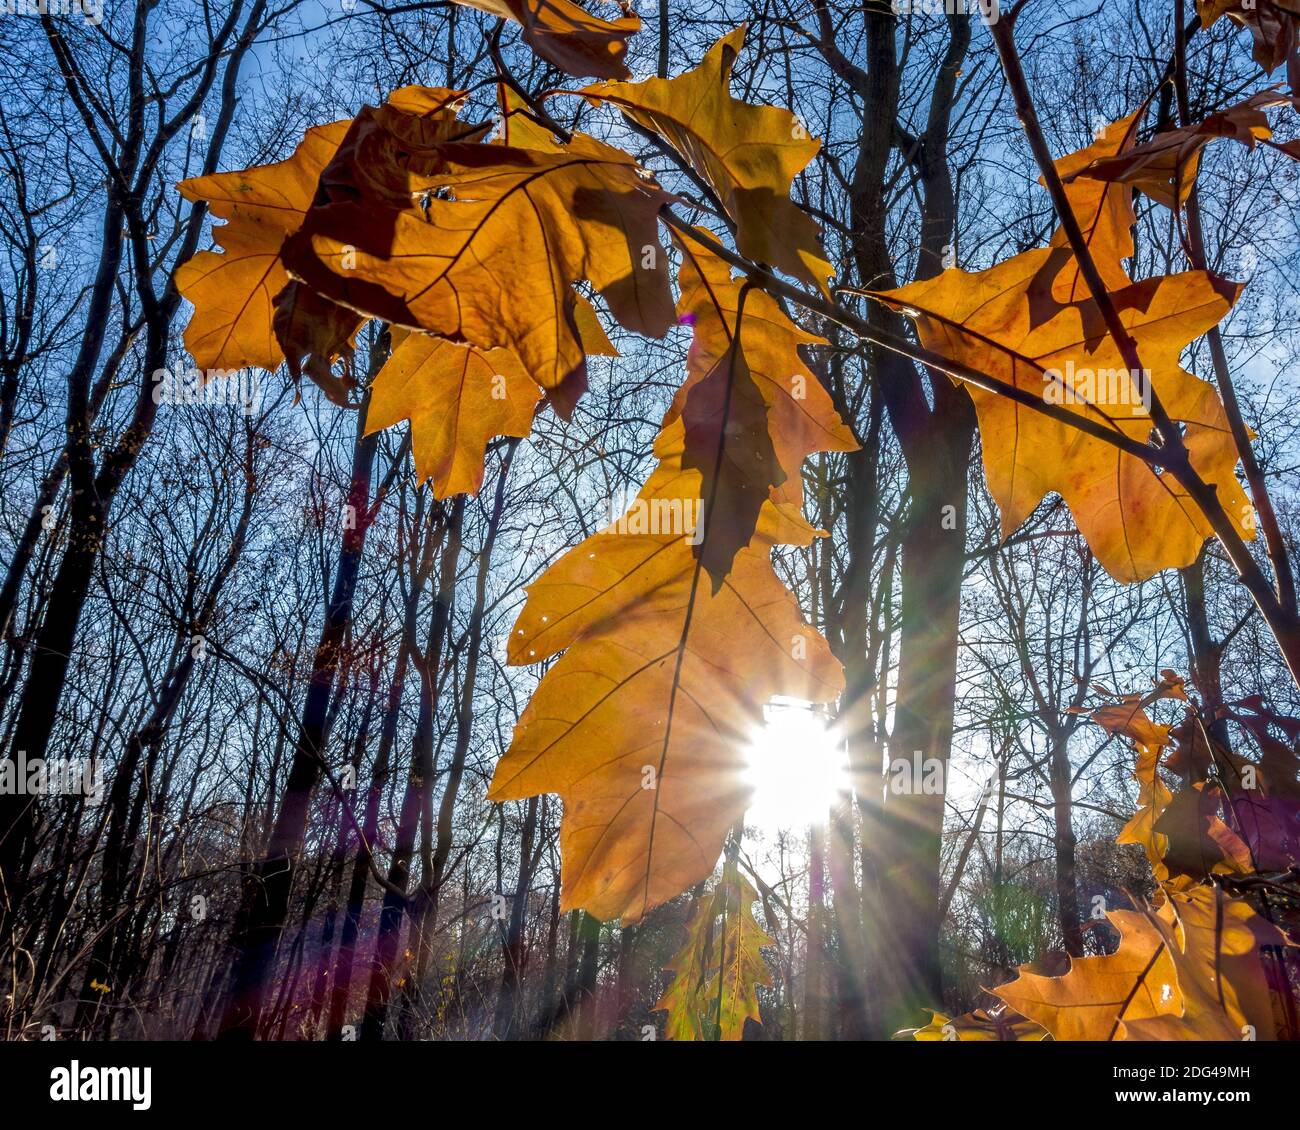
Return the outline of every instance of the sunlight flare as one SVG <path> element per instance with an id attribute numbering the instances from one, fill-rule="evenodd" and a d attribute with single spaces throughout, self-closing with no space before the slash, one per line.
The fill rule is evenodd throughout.
<path id="1" fill-rule="evenodd" d="M 842 737 L 811 704 L 794 699 L 776 699 L 764 708 L 764 722 L 746 746 L 746 777 L 754 795 L 746 820 L 750 826 L 772 831 L 794 829 L 824 820 L 840 794 L 848 788 L 847 751 Z"/>

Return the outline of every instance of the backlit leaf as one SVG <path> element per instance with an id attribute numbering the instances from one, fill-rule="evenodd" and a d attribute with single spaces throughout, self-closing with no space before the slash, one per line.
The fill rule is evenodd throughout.
<path id="1" fill-rule="evenodd" d="M 573 284 L 586 279 L 604 296 L 612 314 L 631 330 L 661 337 L 671 323 L 672 311 L 663 251 L 658 241 L 657 212 L 666 197 L 625 154 L 584 135 L 551 151 L 459 142 L 417 148 L 380 122 L 368 149 L 399 156 L 382 164 L 383 175 L 371 171 L 324 185 L 327 200 L 310 211 L 300 231 L 284 247 L 290 271 L 332 300 L 376 318 L 488 349 L 510 349 L 565 415 L 586 387 L 585 356 Z"/>
<path id="2" fill-rule="evenodd" d="M 793 179 L 818 153 L 820 144 L 788 109 L 754 105 L 732 98 L 729 89 L 730 71 L 745 39 L 743 24 L 716 42 L 696 69 L 670 79 L 653 78 L 637 83 L 603 83 L 588 87 L 582 92 L 592 100 L 616 106 L 637 124 L 660 135 L 709 184 L 736 226 L 736 243 L 742 255 L 775 267 L 824 291 L 832 270 L 820 247 L 818 226 L 788 198 Z"/>
<path id="3" fill-rule="evenodd" d="M 769 425 L 787 481 L 761 505 L 753 535 L 717 588 L 707 583 L 702 563 L 714 528 L 710 510 L 699 511 L 704 479 L 699 468 L 686 465 L 686 404 L 694 388 L 717 375 L 717 367 L 697 358 L 667 414 L 654 448 L 659 463 L 623 519 L 570 550 L 528 588 L 528 600 L 509 639 L 511 663 L 535 663 L 564 651 L 542 679 L 499 762 L 489 796 L 498 801 L 557 791 L 564 800 L 562 906 L 630 922 L 712 873 L 727 833 L 749 804 L 745 749 L 761 724 L 764 705 L 777 695 L 817 702 L 833 701 L 843 686 L 842 672 L 822 636 L 802 622 L 796 601 L 776 577 L 769 555 L 774 544 L 807 545 L 816 534 L 799 513 L 799 463 L 807 453 L 839 438 L 821 426 L 821 408 L 810 409 L 772 381 Z M 756 357 L 768 349 L 785 351 L 785 363 L 772 371 L 798 372 L 797 333 L 787 326 L 759 324 L 754 327 Z M 691 303 L 700 278 L 719 279 L 717 265 L 684 267 L 684 303 Z M 713 420 L 715 451 L 730 421 L 722 414 Z M 829 408 L 824 389 L 810 385 L 809 401 Z"/>
<path id="4" fill-rule="evenodd" d="M 569 74 L 580 77 L 611 78 L 629 78 L 625 62 L 628 38 L 640 31 L 640 19 L 626 7 L 624 17 L 611 21 L 594 16 L 570 0 L 456 0 L 456 2 L 521 25 L 523 41 L 539 56 Z"/>
<path id="5" fill-rule="evenodd" d="M 1166 903 L 1147 915 L 1159 930 L 1174 967 L 1181 1009 L 1149 1017 L 1125 1019 L 1125 1038 L 1161 1040 L 1275 1040 L 1277 1033 L 1265 948 L 1286 946 L 1284 934 L 1258 914 L 1246 900 L 1231 897 L 1216 885 L 1179 883 L 1165 887 Z"/>
<path id="6" fill-rule="evenodd" d="M 523 437 L 529 434 L 540 391 L 511 352 L 501 349 L 484 352 L 473 347 L 413 332 L 399 344 L 374 380 L 366 428 L 372 433 L 407 419 L 411 420 L 412 448 L 419 479 L 432 479 L 437 497 L 477 492 L 482 483 L 484 454 L 489 440 L 498 435 Z"/>
<path id="7" fill-rule="evenodd" d="M 1044 976 L 1029 966 L 1022 967 L 1016 979 L 991 991 L 1015 1010 L 1046 1028 L 1056 1040 L 1106 1041 L 1126 1038 L 1123 1027 L 1128 1022 L 1181 1013 L 1182 1005 L 1172 959 L 1156 924 L 1143 912 L 1124 910 L 1108 912 L 1106 916 L 1121 938 L 1116 953 L 1071 959 L 1069 972 L 1061 976 Z"/>
<path id="8" fill-rule="evenodd" d="M 983 272 L 969 273 L 956 267 L 930 279 L 880 294 L 879 298 L 913 318 L 923 346 L 1141 443 L 1147 443 L 1153 430 L 1147 384 L 1182 430 L 1192 467 L 1218 490 L 1219 499 L 1245 539 L 1253 538 L 1253 513 L 1235 476 L 1237 452 L 1215 387 L 1183 371 L 1178 361 L 1184 347 L 1224 317 L 1240 289 L 1205 272 L 1191 272 L 1129 284 L 1110 296 L 1150 375 L 1131 374 L 1091 299 L 1060 305 L 1049 292 L 1067 252 L 1044 249 L 1022 253 Z M 1149 463 L 1005 396 L 970 386 L 979 419 L 987 484 L 1000 510 L 1004 537 L 1018 527 L 1049 492 L 1061 494 L 1094 554 L 1113 577 L 1126 582 L 1142 580 L 1163 569 L 1185 566 L 1195 559 L 1212 527 L 1183 487 Z"/>
<path id="9" fill-rule="evenodd" d="M 1140 112 L 1105 126 L 1090 146 L 1054 161 L 1055 168 L 1062 180 L 1069 203 L 1103 282 L 1108 289 L 1118 289 L 1132 282 L 1123 263 L 1134 254 L 1132 227 L 1136 221 L 1131 188 L 1122 184 L 1104 184 L 1078 177 L 1079 171 L 1104 159 L 1130 152 L 1135 144 Z M 1089 299 L 1090 293 L 1076 259 L 1071 255 L 1059 259 L 1059 270 L 1052 284 L 1052 295 L 1058 302 L 1067 303 Z M 1051 247 L 1068 250 L 1069 242 L 1063 228 L 1057 227 L 1050 242 Z"/>
<path id="10" fill-rule="evenodd" d="M 1225 15 L 1240 27 L 1248 28 L 1252 35 L 1254 59 L 1268 74 L 1286 62 L 1287 78 L 1293 93 L 1300 93 L 1300 0 L 1197 0 L 1197 9 L 1204 27 L 1209 27 Z"/>
<path id="11" fill-rule="evenodd" d="M 760 949 L 775 944 L 754 918 L 751 905 L 759 896 L 744 877 L 733 871 L 700 900 L 687 927 L 687 942 L 665 967 L 676 975 L 652 1011 L 666 1011 L 665 1035 L 674 1040 L 742 1040 L 746 1020 L 761 1021 L 756 986 L 771 986 L 772 977 Z"/>
<path id="12" fill-rule="evenodd" d="M 351 123 L 342 121 L 309 129 L 293 155 L 285 161 L 234 172 L 213 174 L 182 181 L 177 188 L 189 201 L 206 200 L 213 215 L 229 222 L 213 230 L 222 252 L 201 251 L 177 269 L 177 288 L 196 309 L 184 333 L 185 344 L 199 368 L 229 370 L 256 366 L 273 372 L 285 357 L 273 326 L 276 299 L 291 282 L 279 257 L 283 240 L 298 228 L 315 194 L 318 178 L 341 143 Z"/>
<path id="13" fill-rule="evenodd" d="M 716 589 L 726 575 L 735 553 L 749 543 L 763 503 L 769 499 L 798 508 L 803 495 L 797 476 L 804 457 L 816 450 L 850 451 L 857 446 L 825 392 L 801 357 L 800 348 L 825 343 L 798 328 L 767 293 L 733 282 L 728 264 L 684 239 L 678 314 L 693 330 L 680 414 L 686 429 L 684 465 L 700 472 L 702 498 L 712 517 L 708 539 L 699 550 Z"/>

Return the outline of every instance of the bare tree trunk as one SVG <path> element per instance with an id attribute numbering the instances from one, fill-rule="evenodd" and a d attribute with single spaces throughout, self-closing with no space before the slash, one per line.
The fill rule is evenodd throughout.
<path id="1" fill-rule="evenodd" d="M 1072 825 L 1072 770 L 1068 753 L 1068 732 L 1055 728 L 1050 735 L 1051 746 L 1049 772 L 1049 782 L 1053 798 L 1055 865 L 1055 878 L 1059 921 L 1065 950 L 1073 957 L 1083 956 L 1084 950 L 1076 870 L 1076 838 Z"/>
<path id="2" fill-rule="evenodd" d="M 364 435 L 369 392 L 358 413 L 350 482 L 344 514 L 344 528 L 330 601 L 315 652 L 291 767 L 264 857 L 245 877 L 242 905 L 231 942 L 235 954 L 232 988 L 220 1026 L 219 1038 L 252 1040 L 261 1023 L 277 949 L 286 920 L 290 893 L 305 835 L 309 807 L 324 766 L 327 712 L 340 662 L 342 646 L 352 617 L 353 597 L 370 520 L 369 497 L 377 435 Z M 370 379 L 376 374 L 388 345 L 386 332 L 371 351 Z"/>
<path id="3" fill-rule="evenodd" d="M 1200 695 L 1204 715 L 1212 720 L 1209 727 L 1214 739 L 1230 749 L 1231 735 L 1227 719 L 1222 712 L 1224 701 L 1221 678 L 1222 644 L 1214 639 L 1210 628 L 1206 599 L 1205 570 L 1206 550 L 1204 546 L 1194 563 L 1180 571 L 1185 602 L 1191 653 L 1189 657 L 1193 683 Z"/>
<path id="4" fill-rule="evenodd" d="M 954 708 L 960 589 L 964 559 L 968 467 L 976 420 L 968 395 L 940 374 L 931 374 L 933 409 L 928 405 L 911 364 L 883 350 L 874 356 L 879 387 L 908 464 L 909 510 L 903 543 L 899 674 L 890 760 L 911 762 L 919 750 L 923 763 L 937 762 L 941 781 L 946 781 Z M 867 981 L 879 991 L 871 1011 L 875 1036 L 885 1038 L 942 1000 L 939 936 L 940 853 L 945 792 L 927 792 L 919 780 L 908 790 L 888 793 L 871 842 L 879 846 L 872 864 L 882 903 L 866 908 L 874 924 Z M 886 231 L 885 176 L 897 132 L 899 70 L 895 53 L 896 16 L 872 10 L 866 16 L 868 66 L 860 76 L 865 100 L 862 142 L 852 187 L 851 214 L 858 273 L 866 286 L 890 287 L 895 277 Z M 933 89 L 925 134 L 912 147 L 911 158 L 922 180 L 923 208 L 918 279 L 937 275 L 952 235 L 955 209 L 946 159 L 948 128 L 956 82 L 970 39 L 969 16 L 949 15 L 950 44 Z M 873 304 L 870 316 L 888 330 L 905 335 L 900 316 Z"/>
<path id="5" fill-rule="evenodd" d="M 807 951 L 805 962 L 802 1039 L 811 1041 L 825 1038 L 827 1018 L 826 932 L 826 914 L 824 884 L 825 866 L 824 857 L 825 827 L 819 823 L 812 826 L 809 831 L 810 844 L 809 857 Z"/>
<path id="6" fill-rule="evenodd" d="M 599 1002 L 596 993 L 599 957 L 599 949 L 602 926 L 601 922 L 583 911 L 579 935 L 581 943 L 581 958 L 571 1012 L 576 1005 L 578 1021 L 575 1033 L 578 1039 L 588 1041 L 595 1039 L 597 1032 Z"/>
<path id="7" fill-rule="evenodd" d="M 525 961 L 524 936 L 528 895 L 537 861 L 533 847 L 541 798 L 535 795 L 528 799 L 520 838 L 519 865 L 503 949 L 503 970 L 494 1014 L 493 1033 L 498 1040 L 511 1040 L 518 1034 L 519 1014 L 518 991 Z"/>
<path id="8" fill-rule="evenodd" d="M 555 999 L 557 986 L 558 946 L 559 927 L 561 921 L 559 884 L 558 879 L 552 892 L 548 924 L 545 963 L 537 1015 L 547 1017 L 551 1015 L 555 1006 Z"/>
<path id="9" fill-rule="evenodd" d="M 399 818 L 399 824 L 387 878 L 389 886 L 382 905 L 361 1032 L 362 1040 L 382 1040 L 396 970 L 402 923 L 410 900 L 399 893 L 406 890 L 420 817 L 425 804 L 425 792 L 430 786 L 429 776 L 436 709 L 438 667 L 446 642 L 454 598 L 457 566 L 460 557 L 464 499 L 459 495 L 453 504 L 441 561 L 439 582 L 430 631 L 424 654 L 416 664 L 420 679 L 419 710 L 412 751 L 412 758 Z"/>
<path id="10" fill-rule="evenodd" d="M 518 440 L 513 438 L 507 443 L 498 473 L 491 512 L 483 544 L 478 556 L 474 599 L 467 630 L 465 671 L 459 697 L 456 724 L 456 738 L 439 805 L 436 827 L 436 841 L 431 858 L 425 861 L 425 876 L 410 913 L 414 955 L 414 969 L 404 996 L 404 1015 L 408 1014 L 418 999 L 428 973 L 428 932 L 436 923 L 440 894 L 451 855 L 454 814 L 473 733 L 474 704 L 483 640 L 483 627 L 488 577 L 496 538 L 505 509 L 505 490 Z M 425 765 L 426 782 L 433 780 L 432 767 Z"/>

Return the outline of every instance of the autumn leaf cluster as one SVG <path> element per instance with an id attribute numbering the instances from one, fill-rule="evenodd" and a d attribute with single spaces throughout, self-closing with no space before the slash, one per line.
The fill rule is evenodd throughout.
<path id="1" fill-rule="evenodd" d="M 339 405 L 363 407 L 370 432 L 409 420 L 416 471 L 442 496 L 477 491 L 491 438 L 527 436 L 538 411 L 569 417 L 587 388 L 587 357 L 615 354 L 606 326 L 653 338 L 690 326 L 685 372 L 654 441 L 655 464 L 633 506 L 696 519 L 697 528 L 603 530 L 573 547 L 531 584 L 509 643 L 512 664 L 550 662 L 495 771 L 491 799 L 562 796 L 563 907 L 629 923 L 708 877 L 750 798 L 743 774 L 743 745 L 776 695 L 831 705 L 844 687 L 841 667 L 772 568 L 773 547 L 809 545 L 820 533 L 804 518 L 802 468 L 807 457 L 857 446 L 812 367 L 827 319 L 839 319 L 817 226 L 790 193 L 820 147 L 787 109 L 738 101 L 728 87 L 745 28 L 724 35 L 692 71 L 632 82 L 624 59 L 637 16 L 605 22 L 566 0 L 473 0 L 471 5 L 519 26 L 523 42 L 553 66 L 596 82 L 568 95 L 613 111 L 679 162 L 708 199 L 693 211 L 626 151 L 558 124 L 542 101 L 502 77 L 495 122 L 466 120 L 467 92 L 411 85 L 348 120 L 312 128 L 285 162 L 186 180 L 179 191 L 212 209 L 217 245 L 184 264 L 177 283 L 195 309 L 184 340 L 202 370 L 279 367 L 314 381 Z M 1094 554 L 1115 578 L 1132 582 L 1193 561 L 1217 526 L 1196 486 L 1207 487 L 1238 537 L 1253 537 L 1253 512 L 1236 478 L 1238 451 L 1216 388 L 1181 368 L 1185 347 L 1225 317 L 1241 288 L 1203 269 L 1132 280 L 1134 188 L 1175 212 L 1187 202 L 1205 145 L 1218 138 L 1271 146 L 1266 110 L 1295 99 L 1270 91 L 1205 120 L 1140 141 L 1142 107 L 1055 164 L 1071 214 L 1045 245 L 972 273 L 957 269 L 869 297 L 909 316 L 934 368 L 968 384 L 979 420 L 987 483 L 1009 534 L 1051 493 L 1063 497 Z M 1123 722 L 1097 717 L 1137 743 L 1140 810 L 1122 837 L 1147 849 L 1164 894 L 1152 908 L 1110 913 L 1123 942 L 1114 956 L 1080 959 L 1065 979 L 1028 971 L 999 993 L 1019 1014 L 1057 1038 L 1166 1034 L 1191 1021 L 1219 1030 L 1266 1023 L 1268 987 L 1250 964 L 1279 934 L 1244 902 L 1208 881 L 1277 846 L 1231 830 L 1209 779 L 1174 799 L 1159 774 L 1168 738 L 1137 708 Z M 738 1035 L 755 1008 L 765 936 L 752 919 L 753 890 L 734 871 L 703 898 L 664 1005 L 679 1036 Z M 1262 65 L 1294 64 L 1295 0 L 1264 0 L 1250 6 L 1202 3 L 1206 23 L 1225 16 L 1251 28 Z M 368 388 L 361 390 L 351 362 L 359 330 L 380 322 L 392 349 Z M 1217 966 L 1235 971 L 1232 999 L 1205 978 Z M 1289 794 L 1270 771 L 1266 823 Z M 795 321 L 787 295 L 795 284 L 808 319 Z M 965 1026 L 983 1031 L 1002 1022 L 986 1016 Z"/>

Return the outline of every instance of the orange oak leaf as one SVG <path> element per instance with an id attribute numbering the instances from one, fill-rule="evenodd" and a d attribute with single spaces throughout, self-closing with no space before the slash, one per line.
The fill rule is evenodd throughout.
<path id="1" fill-rule="evenodd" d="M 1164 948 L 1173 965 L 1181 1009 L 1148 1017 L 1128 1017 L 1124 1023 L 1124 1038 L 1138 1040 L 1276 1040 L 1277 1030 L 1264 948 L 1287 945 L 1284 934 L 1255 911 L 1246 900 L 1229 896 L 1218 886 L 1177 881 L 1164 887 L 1165 901 L 1157 910 L 1145 912 L 1161 936 Z"/>
<path id="2" fill-rule="evenodd" d="M 1153 393 L 1181 428 L 1192 467 L 1218 490 L 1219 499 L 1245 539 L 1254 538 L 1251 510 L 1235 475 L 1237 454 L 1223 407 L 1213 386 L 1182 370 L 1178 358 L 1186 345 L 1221 320 L 1241 289 L 1203 271 L 1133 282 L 1110 296 L 1148 371 L 1131 374 L 1091 299 L 1060 305 L 1049 292 L 1067 251 L 1043 249 L 1023 253 L 977 274 L 958 269 L 875 296 L 914 319 L 923 346 L 1138 442 L 1147 443 L 1154 426 L 1148 409 Z M 1048 492 L 1062 495 L 1097 559 L 1115 579 L 1130 583 L 1193 561 L 1212 527 L 1185 490 L 1168 474 L 1137 457 L 1007 397 L 970 386 L 980 425 L 986 479 L 1001 514 L 1004 537 L 1020 525 Z"/>
<path id="3" fill-rule="evenodd" d="M 1179 881 L 1168 885 L 1158 908 L 1108 912 L 1107 917 L 1121 937 L 1118 948 L 1113 954 L 1072 959 L 1067 974 L 1046 977 L 1030 966 L 1022 967 L 1016 979 L 992 991 L 1025 1016 L 1043 1025 L 1056 1040 L 1241 1039 L 1274 1039 L 1276 1031 L 1262 947 L 1286 944 L 1283 934 L 1257 914 L 1245 900 L 1230 897 L 1216 886 Z"/>
<path id="4" fill-rule="evenodd" d="M 754 541 L 737 555 L 723 587 L 711 593 L 685 535 L 670 529 L 697 517 L 699 475 L 681 470 L 681 422 L 666 429 L 657 445 L 660 465 L 621 522 L 575 546 L 528 589 L 528 601 L 510 638 L 510 661 L 531 663 L 568 649 L 547 671 L 517 725 L 510 747 L 497 766 L 489 797 L 500 801 L 556 791 L 563 799 L 564 908 L 583 907 L 598 918 L 631 922 L 712 872 L 728 830 L 748 806 L 752 789 L 745 781 L 745 744 L 761 724 L 763 705 L 779 694 L 815 702 L 832 702 L 842 689 L 842 672 L 822 637 L 803 622 L 794 598 L 777 579 L 769 558 L 773 544 L 808 544 L 814 531 L 795 526 L 767 503 Z"/>
<path id="5" fill-rule="evenodd" d="M 750 542 L 762 505 L 770 498 L 797 511 L 803 496 L 798 477 L 803 459 L 813 451 L 848 451 L 858 447 L 827 394 L 800 356 L 800 348 L 826 343 L 796 326 L 769 295 L 732 279 L 729 265 L 687 239 L 678 241 L 683 255 L 678 315 L 693 331 L 679 411 L 685 427 L 684 466 L 700 472 L 703 505 L 710 516 L 709 536 L 698 551 L 717 591 L 736 553 Z"/>
<path id="6" fill-rule="evenodd" d="M 1131 282 L 1123 263 L 1134 254 L 1132 228 L 1136 221 L 1131 189 L 1127 185 L 1102 183 L 1077 178 L 1079 171 L 1105 159 L 1130 152 L 1135 145 L 1141 110 L 1102 129 L 1091 145 L 1057 160 L 1054 165 L 1063 182 L 1069 203 L 1104 284 L 1110 290 L 1121 288 Z M 1087 300 L 1091 292 L 1073 255 L 1063 258 L 1052 286 L 1052 297 L 1063 303 Z M 1050 242 L 1051 247 L 1068 250 L 1070 245 L 1063 228 L 1057 227 Z"/>
<path id="7" fill-rule="evenodd" d="M 528 599 L 509 640 L 509 661 L 535 663 L 564 651 L 545 674 L 495 771 L 491 800 L 516 799 L 556 791 L 565 801 L 561 830 L 565 908 L 582 907 L 600 919 L 633 920 L 713 872 L 727 832 L 749 805 L 745 746 L 761 723 L 764 705 L 776 696 L 833 702 L 843 686 L 842 670 L 824 639 L 803 622 L 795 599 L 780 583 L 769 559 L 773 545 L 808 545 L 817 533 L 801 518 L 799 462 L 822 445 L 853 443 L 823 417 L 820 386 L 808 388 L 809 407 L 782 378 L 765 376 L 765 357 L 785 354 L 772 373 L 799 372 L 796 348 L 803 339 L 774 308 L 754 307 L 775 320 L 753 328 L 756 385 L 767 408 L 773 447 L 787 478 L 762 501 L 750 541 L 734 555 L 729 572 L 716 587 L 703 582 L 706 545 L 714 534 L 714 513 L 702 507 L 705 475 L 687 462 L 687 403 L 694 390 L 727 374 L 701 351 L 694 356 L 653 448 L 659 463 L 627 512 L 616 523 L 570 550 L 528 588 Z M 726 294 L 739 290 L 719 264 L 689 258 L 684 270 L 684 306 L 706 316 L 726 317 Z M 715 315 L 707 315 L 699 289 L 711 280 L 722 293 Z M 726 413 L 713 418 L 715 453 L 730 422 Z"/>
<path id="8" fill-rule="evenodd" d="M 1166 668 L 1161 670 L 1159 679 L 1153 679 L 1153 687 L 1148 691 L 1123 694 L 1116 694 L 1100 684 L 1093 684 L 1094 691 L 1115 701 L 1091 711 L 1090 719 L 1110 732 L 1122 734 L 1141 744 L 1156 745 L 1167 745 L 1171 728 L 1154 726 L 1144 709 L 1160 700 L 1188 701 L 1185 688 L 1185 679 L 1173 670 Z M 1073 713 L 1081 713 L 1082 709 L 1075 709 Z"/>
<path id="9" fill-rule="evenodd" d="M 1203 26 L 1209 27 L 1226 15 L 1237 26 L 1250 29 L 1253 42 L 1253 57 L 1266 73 L 1271 73 L 1284 63 L 1287 67 L 1288 82 L 1294 94 L 1300 94 L 1300 0 L 1197 0 L 1197 9 Z"/>
<path id="10" fill-rule="evenodd" d="M 527 437 L 541 393 L 515 356 L 503 348 L 489 351 L 413 332 L 402 340 L 374 379 L 367 421 L 367 432 L 376 432 L 408 418 L 411 422 L 412 450 L 419 480 L 432 479 L 437 497 L 477 492 L 482 483 L 484 455 L 488 441 L 496 435 Z"/>
<path id="11" fill-rule="evenodd" d="M 628 39 L 640 30 L 640 18 L 624 6 L 625 16 L 610 22 L 592 15 L 571 0 L 455 0 L 464 5 L 521 25 L 523 41 L 539 56 L 569 74 L 579 77 L 608 78 L 628 78 L 630 73 L 625 64 Z"/>
<path id="12" fill-rule="evenodd" d="M 1300 100 L 1267 90 L 1211 116 L 1194 126 L 1163 131 L 1151 140 L 1116 156 L 1100 157 L 1076 171 L 1077 185 L 1086 179 L 1132 185 L 1168 208 L 1175 209 L 1184 204 L 1195 182 L 1201 150 L 1215 139 L 1231 139 L 1253 148 L 1258 141 L 1271 139 L 1272 131 L 1264 110 L 1281 105 L 1296 105 Z"/>
<path id="13" fill-rule="evenodd" d="M 711 46 L 700 66 L 672 79 L 653 78 L 639 83 L 600 83 L 581 91 L 593 102 L 614 105 L 637 124 L 663 137 L 710 186 L 736 226 L 736 243 L 742 255 L 777 268 L 825 292 L 832 270 L 819 245 L 819 227 L 789 199 L 793 179 L 811 161 L 821 147 L 790 111 L 778 107 L 753 105 L 733 98 L 729 90 L 730 70 L 744 42 L 745 26 L 741 25 Z"/>
<path id="14" fill-rule="evenodd" d="M 214 216 L 229 221 L 213 231 L 222 251 L 201 251 L 179 267 L 176 277 L 180 293 L 196 308 L 183 336 L 197 367 L 208 370 L 259 367 L 272 371 L 284 360 L 284 351 L 274 329 L 275 303 L 291 281 L 279 257 L 283 240 L 297 229 L 313 199 L 321 172 L 333 157 L 351 123 L 342 121 L 310 128 L 292 156 L 285 161 L 240 171 L 190 178 L 177 186 L 189 201 L 206 201 Z"/>
<path id="15" fill-rule="evenodd" d="M 178 287 L 196 310 L 185 332 L 185 342 L 200 369 L 226 369 L 255 366 L 273 370 L 284 360 L 296 380 L 304 370 L 338 403 L 348 403 L 351 379 L 332 375 L 331 364 L 339 356 L 349 357 L 353 335 L 364 319 L 356 312 L 336 305 L 288 276 L 280 254 L 284 240 L 297 230 L 323 184 L 351 176 L 355 170 L 382 170 L 394 154 L 358 148 L 375 132 L 374 119 L 390 130 L 403 130 L 408 144 L 430 146 L 444 140 L 482 135 L 487 126 L 467 126 L 455 117 L 464 92 L 412 86 L 395 90 L 383 107 L 366 109 L 358 119 L 311 128 L 290 159 L 270 165 L 189 179 L 177 187 L 189 199 L 207 201 L 214 215 L 230 221 L 213 232 L 223 252 L 199 252 L 177 272 Z"/>
<path id="16" fill-rule="evenodd" d="M 582 135 L 551 151 L 461 142 L 417 146 L 373 116 L 351 172 L 321 180 L 325 201 L 313 208 L 283 251 L 291 273 L 328 298 L 370 316 L 489 349 L 506 348 L 513 352 L 565 416 L 586 387 L 585 353 L 573 284 L 586 279 L 603 295 L 613 315 L 630 330 L 661 337 L 672 322 L 672 305 L 657 228 L 657 212 L 667 198 L 626 154 Z M 390 157 L 377 163 L 362 158 L 368 152 Z"/>
<path id="17" fill-rule="evenodd" d="M 1046 976 L 1031 966 L 1020 967 L 1018 978 L 991 991 L 1019 1013 L 1044 1027 L 1056 1041 L 1107 1041 L 1125 1038 L 1125 1023 L 1179 1012 L 1181 1008 L 1173 962 L 1158 928 L 1142 911 L 1108 911 L 1106 917 L 1120 935 L 1119 948 L 1112 954 L 1071 959 L 1069 972 L 1060 976 Z"/>

